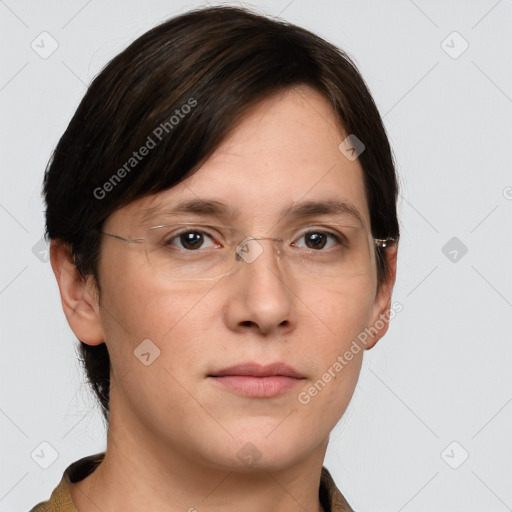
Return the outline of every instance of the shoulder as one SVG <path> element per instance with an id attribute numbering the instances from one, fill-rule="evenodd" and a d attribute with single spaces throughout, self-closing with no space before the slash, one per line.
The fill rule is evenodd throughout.
<path id="1" fill-rule="evenodd" d="M 320 491 L 320 500 L 325 511 L 326 512 L 355 512 L 348 503 L 336 485 L 328 469 L 324 466 L 322 467 Z"/>
<path id="2" fill-rule="evenodd" d="M 70 491 L 70 483 L 80 481 L 94 471 L 104 458 L 105 452 L 84 457 L 70 464 L 65 470 L 61 480 L 57 486 L 53 491 L 49 499 L 39 503 L 32 508 L 29 512 L 78 512 L 76 507 L 72 499 Z"/>
<path id="3" fill-rule="evenodd" d="M 69 480 L 65 474 L 64 474 L 60 482 L 53 491 L 48 501 L 41 502 L 34 506 L 29 512 L 78 512 L 71 498 L 69 490 Z"/>

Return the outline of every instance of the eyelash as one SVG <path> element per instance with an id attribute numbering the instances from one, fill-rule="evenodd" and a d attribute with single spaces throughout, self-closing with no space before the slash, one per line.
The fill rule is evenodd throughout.
<path id="1" fill-rule="evenodd" d="M 340 233 L 336 233 L 319 228 L 310 228 L 299 236 L 293 243 L 302 238 L 310 234 L 317 233 L 326 235 L 336 242 L 337 245 L 345 247 L 349 245 L 344 235 Z M 173 246 L 173 241 L 178 240 L 183 235 L 192 233 L 204 235 L 213 240 L 214 238 L 212 234 L 202 229 L 188 228 L 173 234 L 171 237 L 166 237 L 161 244 L 164 247 Z M 201 248 L 194 250 L 190 250 L 183 247 L 177 247 L 178 249 L 190 252 L 195 252 Z M 319 252 L 326 252 L 326 250 L 309 249 L 312 251 Z"/>

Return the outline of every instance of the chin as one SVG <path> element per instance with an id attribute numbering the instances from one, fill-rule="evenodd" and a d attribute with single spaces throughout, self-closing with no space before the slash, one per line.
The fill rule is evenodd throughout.
<path id="1" fill-rule="evenodd" d="M 291 431 L 282 426 L 276 427 L 275 421 L 272 428 L 255 428 L 251 426 L 245 429 L 239 428 L 237 432 L 231 432 L 234 438 L 226 444 L 220 452 L 216 454 L 216 460 L 227 470 L 237 472 L 250 472 L 267 471 L 274 472 L 288 468 L 306 456 L 314 447 L 304 443 L 304 436 L 298 431 Z"/>

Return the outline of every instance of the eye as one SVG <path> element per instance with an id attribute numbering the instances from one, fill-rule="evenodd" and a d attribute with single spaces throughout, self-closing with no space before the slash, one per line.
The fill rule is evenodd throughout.
<path id="1" fill-rule="evenodd" d="M 345 245 L 342 235 L 320 230 L 310 230 L 300 236 L 298 240 L 304 239 L 304 245 L 301 245 L 296 242 L 293 244 L 299 247 L 316 250 L 329 249 L 336 246 Z"/>
<path id="2" fill-rule="evenodd" d="M 178 247 L 180 249 L 195 251 L 201 249 L 207 249 L 221 246 L 215 243 L 211 235 L 204 231 L 187 229 L 177 233 L 173 233 L 169 234 L 164 237 L 161 245 L 165 247 L 172 246 Z"/>

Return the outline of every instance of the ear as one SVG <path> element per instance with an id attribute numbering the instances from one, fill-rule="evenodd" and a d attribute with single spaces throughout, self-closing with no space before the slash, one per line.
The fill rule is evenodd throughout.
<path id="1" fill-rule="evenodd" d="M 79 340 L 89 345 L 98 345 L 105 341 L 99 311 L 98 292 L 95 280 L 92 275 L 82 277 L 75 266 L 69 245 L 60 241 L 52 240 L 50 247 L 50 259 L 52 268 L 57 280 L 64 313 L 73 332 Z"/>
<path id="2" fill-rule="evenodd" d="M 398 244 L 393 243 L 383 250 L 386 258 L 389 270 L 386 281 L 382 284 L 376 295 L 375 301 L 372 308 L 372 318 L 369 325 L 368 330 L 369 335 L 365 344 L 365 349 L 368 350 L 374 347 L 377 342 L 384 336 L 388 329 L 389 324 L 392 292 L 396 276 L 396 268 Z"/>

